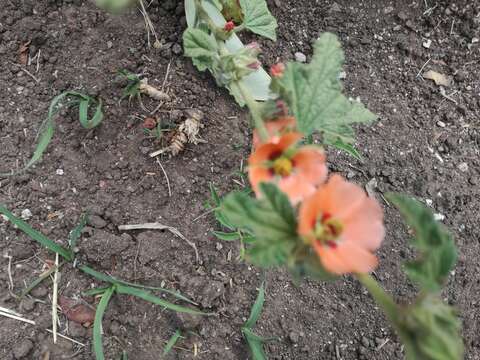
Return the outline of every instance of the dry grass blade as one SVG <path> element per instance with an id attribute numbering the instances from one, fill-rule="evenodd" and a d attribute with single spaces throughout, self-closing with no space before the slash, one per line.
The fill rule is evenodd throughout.
<path id="1" fill-rule="evenodd" d="M 55 262 L 55 268 L 53 284 L 52 307 L 52 325 L 53 341 L 55 345 L 57 341 L 57 331 L 58 315 L 57 311 L 58 297 L 58 284 L 59 278 L 58 274 L 59 262 L 59 257 L 58 253 L 56 253 Z"/>
<path id="2" fill-rule="evenodd" d="M 173 234 L 185 241 L 188 245 L 194 249 L 196 257 L 196 261 L 200 264 L 200 258 L 197 247 L 193 242 L 189 240 L 177 229 L 173 227 L 161 224 L 162 223 L 145 223 L 141 224 L 122 225 L 118 226 L 119 231 L 140 230 L 165 230 L 169 231 Z"/>

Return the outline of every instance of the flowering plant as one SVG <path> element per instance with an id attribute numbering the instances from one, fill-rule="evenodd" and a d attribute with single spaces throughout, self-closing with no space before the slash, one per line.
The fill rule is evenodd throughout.
<path id="1" fill-rule="evenodd" d="M 385 235 L 382 206 L 357 185 L 347 181 L 338 174 L 328 174 L 325 147 L 334 146 L 359 159 L 361 155 L 354 146 L 354 131 L 351 124 L 373 121 L 376 117 L 361 104 L 344 96 L 339 76 L 345 59 L 339 41 L 333 34 L 325 33 L 313 44 L 313 56 L 309 64 L 277 63 L 270 68 L 270 76 L 264 71 L 258 58 L 261 52 L 260 46 L 254 42 L 244 46 L 237 35 L 246 30 L 275 41 L 277 22 L 269 11 L 265 0 L 184 0 L 188 26 L 183 36 L 185 54 L 200 71 L 210 71 L 218 85 L 227 88 L 240 106 L 248 106 L 253 126 L 252 153 L 249 158 L 249 179 L 255 198 L 245 191 L 231 193 L 221 200 L 214 189 L 215 215 L 220 224 L 233 232 L 214 232 L 218 237 L 227 240 L 241 240 L 244 259 L 262 267 L 285 266 L 298 278 L 307 276 L 323 280 L 333 280 L 344 274 L 353 275 L 364 285 L 383 310 L 403 343 L 408 360 L 460 360 L 463 356 L 463 343 L 459 334 L 461 326 L 454 309 L 441 299 L 440 292 L 456 261 L 456 250 L 452 237 L 435 219 L 431 211 L 419 202 L 405 195 L 389 194 L 385 197 L 399 209 L 414 234 L 411 244 L 419 254 L 416 259 L 403 265 L 407 276 L 420 289 L 417 298 L 408 305 L 397 304 L 369 274 L 379 265 L 375 252 L 381 245 Z M 254 320 L 243 331 L 256 359 L 263 359 L 262 339 L 251 332 L 250 328 Z M 126 4 L 130 0 L 97 0 L 106 7 Z M 319 144 L 313 144 L 313 133 L 319 136 Z M 263 303 L 263 289 L 260 298 L 259 304 Z M 252 320 L 258 318 L 258 310 Z"/>
<path id="2" fill-rule="evenodd" d="M 244 192 L 234 192 L 225 197 L 216 211 L 217 217 L 234 232 L 220 234 L 222 238 L 247 240 L 244 251 L 246 260 L 260 267 L 285 266 L 298 278 L 308 276 L 324 280 L 333 280 L 344 274 L 352 274 L 364 285 L 382 308 L 404 344 L 408 359 L 457 360 L 462 359 L 463 345 L 459 335 L 460 324 L 453 309 L 442 301 L 439 292 L 456 261 L 456 252 L 453 240 L 441 225 L 436 222 L 431 212 L 419 202 L 404 195 L 390 194 L 386 198 L 398 208 L 415 234 L 412 244 L 420 253 L 417 259 L 404 265 L 407 276 L 420 287 L 418 298 L 410 305 L 398 305 L 369 274 L 379 265 L 375 253 L 385 237 L 382 206 L 357 185 L 347 181 L 338 174 L 328 174 L 325 147 L 331 146 L 341 149 L 358 158 L 360 154 L 354 146 L 354 132 L 351 124 L 375 120 L 375 116 L 362 105 L 344 96 L 339 78 L 344 59 L 340 43 L 333 34 L 325 33 L 315 42 L 313 56 L 309 64 L 292 63 L 272 65 L 268 78 L 260 67 L 258 57 L 260 50 L 256 43 L 243 47 L 236 36 L 239 31 L 248 30 L 274 40 L 276 23 L 263 0 L 220 1 L 216 0 L 187 0 L 185 4 L 190 27 L 184 33 L 185 53 L 200 71 L 210 70 L 219 85 L 226 87 L 240 105 L 249 108 L 254 129 L 252 152 L 248 161 L 248 174 L 255 198 Z M 312 144 L 311 137 L 314 132 L 320 136 L 320 144 Z M 265 91 L 265 78 L 269 89 Z"/>

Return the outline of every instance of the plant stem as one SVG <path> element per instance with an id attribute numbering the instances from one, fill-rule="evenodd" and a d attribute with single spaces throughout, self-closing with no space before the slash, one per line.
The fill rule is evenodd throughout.
<path id="1" fill-rule="evenodd" d="M 367 289 L 375 300 L 381 307 L 389 320 L 394 326 L 398 330 L 398 317 L 397 319 L 398 312 L 398 308 L 392 297 L 385 292 L 378 283 L 370 274 L 354 274 L 357 278 Z"/>
<path id="2" fill-rule="evenodd" d="M 236 81 L 231 83 L 231 88 L 236 87 L 242 96 L 251 113 L 255 127 L 258 131 L 260 137 L 262 141 L 268 141 L 268 133 L 266 129 L 264 121 L 263 121 L 261 113 L 258 102 L 256 101 L 245 87 L 240 81 Z"/>

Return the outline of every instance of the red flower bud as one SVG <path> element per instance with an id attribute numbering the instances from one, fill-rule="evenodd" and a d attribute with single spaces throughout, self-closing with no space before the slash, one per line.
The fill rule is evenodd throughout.
<path id="1" fill-rule="evenodd" d="M 233 21 L 230 21 L 226 22 L 223 29 L 228 32 L 232 31 L 235 27 L 235 25 Z"/>
<path id="2" fill-rule="evenodd" d="M 271 76 L 274 77 L 281 77 L 283 74 L 285 70 L 285 65 L 282 63 L 278 63 L 276 64 L 271 66 L 270 71 Z"/>
<path id="3" fill-rule="evenodd" d="M 150 117 L 146 117 L 148 118 L 145 118 L 143 124 L 143 128 L 151 130 L 155 128 L 157 126 L 157 122 L 156 119 Z"/>

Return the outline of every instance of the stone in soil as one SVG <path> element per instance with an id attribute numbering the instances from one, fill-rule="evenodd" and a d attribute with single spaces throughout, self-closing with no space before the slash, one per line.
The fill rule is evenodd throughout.
<path id="1" fill-rule="evenodd" d="M 25 339 L 14 345 L 13 350 L 13 354 L 16 360 L 17 359 L 23 359 L 27 357 L 32 350 L 34 346 L 33 342 L 29 339 Z"/>

